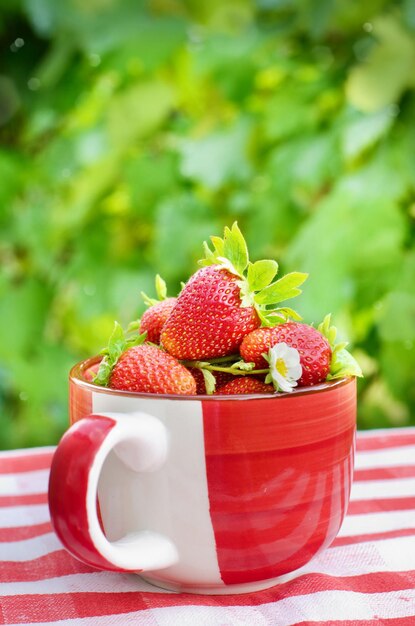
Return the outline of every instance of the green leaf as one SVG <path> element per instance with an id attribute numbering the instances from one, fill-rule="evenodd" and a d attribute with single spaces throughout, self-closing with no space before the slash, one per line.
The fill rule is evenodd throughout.
<path id="1" fill-rule="evenodd" d="M 125 349 L 126 340 L 124 330 L 118 322 L 115 322 L 113 331 L 108 342 L 107 351 L 110 361 L 115 362 L 117 361 L 119 357 Z"/>
<path id="2" fill-rule="evenodd" d="M 140 292 L 144 302 L 148 307 L 150 307 L 158 303 L 158 300 L 153 298 L 151 298 L 144 292 L 142 291 Z"/>
<path id="3" fill-rule="evenodd" d="M 215 393 L 216 387 L 216 380 L 214 375 L 208 370 L 202 368 L 200 371 L 202 372 L 204 379 L 205 386 L 206 392 L 209 396 Z"/>
<path id="4" fill-rule="evenodd" d="M 252 291 L 258 291 L 269 285 L 277 273 L 278 271 L 278 263 L 273 260 L 261 260 L 248 264 L 248 270 L 247 277 L 249 286 Z"/>
<path id="5" fill-rule="evenodd" d="M 288 274 L 287 274 L 280 279 L 271 284 L 255 295 L 255 301 L 259 304 L 274 304 L 294 297 L 300 294 L 301 290 L 297 288 L 305 281 L 308 276 L 306 273 L 293 272 Z"/>
<path id="6" fill-rule="evenodd" d="M 155 79 L 146 83 L 134 83 L 118 93 L 112 100 L 107 112 L 108 122 L 108 131 L 113 149 L 118 150 L 124 150 L 134 145 L 137 140 L 154 132 L 167 116 L 173 105 L 174 96 L 171 87 L 166 83 Z"/>
<path id="7" fill-rule="evenodd" d="M 291 319 L 296 321 L 300 321 L 304 318 L 293 309 L 289 307 L 280 307 L 274 310 L 277 315 L 283 316 L 287 319 Z M 271 315 L 273 314 L 272 312 Z"/>
<path id="8" fill-rule="evenodd" d="M 251 169 L 250 163 L 246 155 L 249 131 L 249 124 L 246 119 L 240 118 L 233 126 L 219 130 L 201 138 L 195 139 L 189 138 L 182 142 L 181 151 L 181 173 L 185 176 L 198 182 L 210 189 L 215 190 L 230 181 L 240 181 L 246 179 Z"/>
<path id="9" fill-rule="evenodd" d="M 166 283 L 161 277 L 158 273 L 155 279 L 155 283 L 156 291 L 159 301 L 165 300 L 167 296 L 167 288 Z"/>
<path id="10" fill-rule="evenodd" d="M 215 250 L 218 256 L 225 256 L 224 247 L 224 241 L 222 238 L 215 236 L 211 236 L 211 240 Z"/>
<path id="11" fill-rule="evenodd" d="M 131 333 L 139 330 L 141 321 L 139 318 L 138 320 L 134 320 L 129 323 L 127 328 L 126 333 L 127 335 Z"/>
<path id="12" fill-rule="evenodd" d="M 330 368 L 330 373 L 327 379 L 331 380 L 348 376 L 362 377 L 363 375 L 361 368 L 354 357 L 344 348 L 343 349 L 334 351 Z"/>
<path id="13" fill-rule="evenodd" d="M 394 118 L 390 110 L 387 108 L 380 111 L 367 115 L 361 115 L 346 126 L 343 136 L 343 152 L 347 160 L 354 159 L 367 149 L 374 145 L 379 139 L 387 133 L 393 122 Z"/>
<path id="14" fill-rule="evenodd" d="M 224 243 L 223 249 L 225 258 L 228 259 L 239 275 L 242 275 L 248 264 L 249 260 L 247 244 L 236 222 L 234 222 L 231 229 L 225 226 Z"/>
<path id="15" fill-rule="evenodd" d="M 384 107 L 395 103 L 399 100 L 402 94 L 412 83 L 415 58 L 415 41 L 393 15 L 377 17 L 373 21 L 373 32 L 376 38 L 376 44 L 370 51 L 364 62 L 351 69 L 346 85 L 346 92 L 349 102 L 359 110 L 367 112 L 378 111 Z"/>
<path id="16" fill-rule="evenodd" d="M 121 325 L 115 321 L 113 330 L 108 342 L 108 346 L 101 352 L 104 356 L 100 364 L 99 370 L 92 382 L 95 384 L 103 386 L 107 386 L 112 371 L 122 354 L 128 349 L 135 346 L 140 345 L 145 341 L 147 333 L 137 334 L 134 336 L 127 339 L 126 335 Z"/>
<path id="17" fill-rule="evenodd" d="M 347 376 L 355 376 L 362 377 L 363 375 L 360 367 L 356 360 L 346 349 L 348 342 L 340 342 L 336 344 L 337 328 L 331 325 L 331 314 L 327 314 L 322 323 L 318 326 L 318 330 L 328 341 L 332 350 L 331 362 L 330 367 L 330 372 L 327 379 L 330 380 Z"/>

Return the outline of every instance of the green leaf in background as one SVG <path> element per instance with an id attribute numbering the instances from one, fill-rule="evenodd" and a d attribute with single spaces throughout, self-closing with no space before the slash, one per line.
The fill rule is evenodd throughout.
<path id="1" fill-rule="evenodd" d="M 249 125 L 245 120 L 241 120 L 239 123 L 211 134 L 201 139 L 190 139 L 183 142 L 181 149 L 182 158 L 181 165 L 181 171 L 184 176 L 201 183 L 208 188 L 215 190 L 230 181 L 240 181 L 246 179 L 250 171 L 250 166 L 247 157 L 247 148 Z"/>
<path id="2" fill-rule="evenodd" d="M 161 81 L 156 80 L 140 83 L 129 87 L 114 98 L 108 111 L 108 128 L 109 136 L 113 146 L 117 149 L 126 149 L 138 139 L 154 132 L 167 116 L 174 103 L 174 95 L 170 85 Z"/>
<path id="3" fill-rule="evenodd" d="M 347 160 L 352 159 L 358 156 L 365 150 L 371 147 L 383 136 L 387 133 L 394 120 L 393 113 L 387 108 L 372 114 L 359 116 L 349 124 L 345 128 L 343 136 L 343 151 Z"/>
<path id="4" fill-rule="evenodd" d="M 373 34 L 376 39 L 376 43 L 363 63 L 351 69 L 346 86 L 346 93 L 350 102 L 358 109 L 367 112 L 374 112 L 397 102 L 406 88 L 413 83 L 413 71 L 415 60 L 415 43 L 396 18 L 392 16 L 382 16 L 372 20 Z"/>
<path id="5" fill-rule="evenodd" d="M 154 295 L 154 277 L 158 272 L 167 280 L 171 297 L 197 268 L 202 242 L 237 221 L 249 247 L 251 265 L 244 269 L 254 290 L 244 282 L 242 296 L 247 307 L 253 304 L 253 296 L 276 281 L 276 260 L 282 277 L 288 272 L 310 274 L 294 311 L 282 303 L 255 305 L 264 325 L 300 318 L 315 324 L 332 310 L 341 336 L 349 338 L 366 377 L 359 380 L 358 425 L 365 428 L 415 423 L 415 341 L 413 336 L 415 177 L 415 82 L 414 78 L 415 16 L 413 0 L 368 0 L 363 3 L 339 2 L 222 0 L 181 2 L 121 0 L 61 0 L 13 0 L 0 7 L 0 180 L 0 448 L 56 443 L 67 424 L 67 373 L 71 365 L 100 351 L 117 318 L 125 328 L 145 310 L 139 291 Z M 213 237 L 211 262 L 224 255 L 224 240 Z M 232 252 L 234 264 L 245 265 L 246 255 Z"/>

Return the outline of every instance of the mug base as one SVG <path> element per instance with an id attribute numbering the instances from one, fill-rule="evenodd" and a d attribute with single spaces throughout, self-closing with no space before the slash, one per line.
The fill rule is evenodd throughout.
<path id="1" fill-rule="evenodd" d="M 264 590 L 279 584 L 285 583 L 298 576 L 300 570 L 296 570 L 295 572 L 291 572 L 272 579 L 239 584 L 218 586 L 219 585 L 205 586 L 199 586 L 183 585 L 161 580 L 154 579 L 150 576 L 140 574 L 140 578 L 152 585 L 159 588 L 179 593 L 185 593 L 205 595 L 226 595 L 250 593 Z"/>

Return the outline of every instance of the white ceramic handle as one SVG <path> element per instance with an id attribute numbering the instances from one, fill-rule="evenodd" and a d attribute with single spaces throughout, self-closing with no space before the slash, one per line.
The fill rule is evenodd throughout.
<path id="1" fill-rule="evenodd" d="M 103 569 L 140 572 L 162 569 L 178 561 L 177 549 L 168 537 L 148 530 L 129 534 L 116 541 L 110 542 L 105 536 L 99 523 L 96 504 L 98 483 L 102 467 L 111 450 L 131 469 L 138 472 L 154 471 L 162 466 L 167 456 L 168 443 L 167 432 L 163 424 L 156 418 L 142 412 L 129 414 L 109 413 L 89 416 L 74 424 L 64 435 L 53 457 L 49 485 L 49 506 L 54 530 L 66 548 L 77 558 L 90 565 Z"/>

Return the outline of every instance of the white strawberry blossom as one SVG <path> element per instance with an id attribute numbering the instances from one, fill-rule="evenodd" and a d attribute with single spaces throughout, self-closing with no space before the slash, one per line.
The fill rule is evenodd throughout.
<path id="1" fill-rule="evenodd" d="M 302 373 L 302 367 L 300 363 L 300 356 L 298 350 L 289 346 L 284 342 L 280 342 L 269 349 L 268 357 L 270 377 L 276 389 L 285 392 L 291 392 L 296 385 Z"/>

